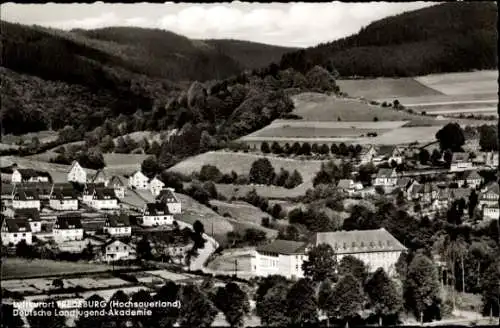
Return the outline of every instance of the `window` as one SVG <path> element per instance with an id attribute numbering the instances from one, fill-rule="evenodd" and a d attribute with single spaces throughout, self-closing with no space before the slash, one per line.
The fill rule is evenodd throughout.
<path id="1" fill-rule="evenodd" d="M 352 242 L 352 248 L 356 247 L 356 243 L 354 242 Z"/>
<path id="2" fill-rule="evenodd" d="M 26 233 L 24 233 L 23 232 L 22 237 L 26 237 Z"/>
<path id="3" fill-rule="evenodd" d="M 17 238 L 17 234 L 15 233 L 12 235 L 16 238 Z"/>

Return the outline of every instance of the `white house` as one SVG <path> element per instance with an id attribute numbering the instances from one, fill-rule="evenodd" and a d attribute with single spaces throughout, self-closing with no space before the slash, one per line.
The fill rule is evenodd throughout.
<path id="1" fill-rule="evenodd" d="M 374 157 L 374 161 L 379 162 L 383 161 L 387 161 L 389 163 L 395 162 L 397 164 L 402 164 L 404 159 L 404 155 L 402 150 L 399 147 L 395 146 L 380 146 L 376 156 Z"/>
<path id="2" fill-rule="evenodd" d="M 494 206 L 498 204 L 500 195 L 499 184 L 495 182 L 491 182 L 493 183 L 488 184 L 481 192 L 479 196 L 479 206 L 482 207 L 483 205 Z"/>
<path id="3" fill-rule="evenodd" d="M 23 240 L 29 245 L 33 244 L 32 243 L 32 234 L 29 222 L 25 219 L 12 219 L 4 219 L 2 223 L 1 234 L 2 244 L 5 246 L 12 246 L 16 245 Z"/>
<path id="4" fill-rule="evenodd" d="M 90 204 L 92 201 L 94 196 L 97 189 L 100 189 L 105 188 L 104 184 L 100 183 L 101 184 L 87 183 L 84 188 L 82 196 L 82 201 L 87 204 Z"/>
<path id="5" fill-rule="evenodd" d="M 121 199 L 125 197 L 127 188 L 127 182 L 125 177 L 121 176 L 112 176 L 108 184 L 109 187 L 114 189 L 116 197 L 120 198 Z"/>
<path id="6" fill-rule="evenodd" d="M 107 187 L 110 180 L 107 174 L 101 169 L 102 170 L 98 170 L 95 175 L 92 179 L 91 182 L 94 184 L 102 184 Z"/>
<path id="7" fill-rule="evenodd" d="M 132 260 L 136 258 L 136 251 L 134 247 L 119 240 L 112 240 L 104 245 L 104 260 L 107 262 L 111 262 L 121 260 Z"/>
<path id="8" fill-rule="evenodd" d="M 34 208 L 31 208 L 27 209 L 19 209 L 14 211 L 14 218 L 19 219 L 23 219 L 27 220 L 30 226 L 30 229 L 32 233 L 36 233 L 41 232 L 41 221 L 40 214 L 38 210 Z"/>
<path id="9" fill-rule="evenodd" d="M 382 168 L 380 169 L 379 169 L 374 181 L 373 185 L 376 186 L 380 186 L 384 188 L 394 188 L 397 184 L 398 177 L 395 169 Z"/>
<path id="10" fill-rule="evenodd" d="M 105 223 L 104 232 L 112 236 L 116 237 L 127 236 L 131 236 L 131 227 L 129 217 L 126 213 L 122 213 L 118 215 L 114 214 L 108 216 Z"/>
<path id="11" fill-rule="evenodd" d="M 476 171 L 474 170 L 472 171 L 468 171 L 458 172 L 456 175 L 455 180 L 457 183 L 459 187 L 463 187 L 476 188 L 478 187 L 482 184 L 483 180 L 482 176 Z"/>
<path id="12" fill-rule="evenodd" d="M 306 250 L 307 242 L 300 242 L 285 240 L 276 240 L 268 244 L 259 247 L 253 252 L 251 260 L 251 270 L 254 275 L 263 277 L 271 275 L 281 275 L 291 279 L 297 279 L 305 277 L 302 268 L 303 261 L 307 259 Z"/>
<path id="13" fill-rule="evenodd" d="M 450 172 L 455 172 L 471 170 L 473 169 L 473 164 L 472 162 L 469 158 L 469 154 L 464 152 L 456 152 L 452 154 L 452 159 L 450 167 Z"/>
<path id="14" fill-rule="evenodd" d="M 53 237 L 56 243 L 63 243 L 69 241 L 78 241 L 83 240 L 84 230 L 81 221 L 81 217 L 78 215 L 71 216 L 58 216 L 55 223 L 53 227 Z"/>
<path id="15" fill-rule="evenodd" d="M 485 164 L 491 167 L 496 168 L 498 167 L 499 163 L 499 153 L 497 152 L 487 152 L 485 156 Z"/>
<path id="16" fill-rule="evenodd" d="M 353 194 L 362 190 L 363 190 L 363 184 L 359 182 L 355 182 L 354 180 L 350 179 L 340 179 L 338 183 L 337 184 L 337 188 L 349 194 Z"/>
<path id="17" fill-rule="evenodd" d="M 155 197 L 159 196 L 162 189 L 164 188 L 165 184 L 157 177 L 156 177 L 152 179 L 149 185 L 150 185 L 150 190 L 153 196 Z"/>
<path id="18" fill-rule="evenodd" d="M 324 243 L 330 245 L 336 254 L 338 263 L 345 256 L 350 255 L 357 258 L 365 263 L 369 271 L 373 272 L 381 267 L 390 275 L 394 274 L 395 265 L 401 254 L 407 249 L 400 242 L 385 229 L 381 228 L 382 229 L 370 230 L 338 231 L 334 232 L 321 232 L 316 234 L 314 241 L 314 245 L 319 245 Z"/>
<path id="19" fill-rule="evenodd" d="M 157 199 L 158 201 L 166 204 L 168 207 L 169 212 L 173 214 L 180 214 L 182 209 L 180 200 L 176 197 L 175 192 L 173 188 L 165 188 L 160 191 L 159 197 L 158 195 Z"/>
<path id="20" fill-rule="evenodd" d="M 46 172 L 39 172 L 33 169 L 22 169 L 14 168 L 13 171 L 11 178 L 12 183 L 19 183 L 23 182 L 25 183 L 46 182 L 50 182 L 51 180 L 50 174 Z"/>
<path id="21" fill-rule="evenodd" d="M 143 214 L 141 221 L 141 226 L 153 226 L 172 225 L 174 220 L 172 215 L 169 210 L 168 205 L 160 202 L 154 203 L 149 203 L 144 207 Z"/>
<path id="22" fill-rule="evenodd" d="M 74 211 L 78 210 L 78 199 L 75 190 L 63 189 L 54 189 L 51 194 L 49 201 L 49 205 L 52 209 L 60 211 Z"/>
<path id="23" fill-rule="evenodd" d="M 362 151 L 359 155 L 360 164 L 367 164 L 373 162 L 374 158 L 377 156 L 377 152 L 375 148 L 376 147 L 370 146 L 367 148 L 362 150 Z"/>
<path id="24" fill-rule="evenodd" d="M 15 209 L 30 208 L 35 208 L 39 210 L 41 206 L 38 194 L 35 191 L 31 190 L 21 189 L 19 189 L 15 192 L 12 203 L 12 207 Z"/>
<path id="25" fill-rule="evenodd" d="M 113 210 L 119 208 L 118 201 L 115 194 L 114 189 L 110 188 L 96 188 L 91 201 L 89 205 L 94 208 L 100 210 Z"/>
<path id="26" fill-rule="evenodd" d="M 483 219 L 497 219 L 497 221 L 500 217 L 500 213 L 498 204 L 494 205 L 487 205 L 483 206 L 482 210 L 483 212 Z"/>
<path id="27" fill-rule="evenodd" d="M 129 187 L 140 190 L 147 190 L 149 186 L 149 179 L 139 170 L 133 174 L 129 179 Z"/>
<path id="28" fill-rule="evenodd" d="M 80 165 L 77 161 L 73 161 L 72 165 L 67 177 L 68 182 L 76 182 L 81 184 L 85 184 L 87 181 L 87 174 L 86 172 Z"/>

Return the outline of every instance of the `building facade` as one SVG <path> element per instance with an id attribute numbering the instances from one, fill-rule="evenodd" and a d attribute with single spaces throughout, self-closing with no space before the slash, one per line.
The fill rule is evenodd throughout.
<path id="1" fill-rule="evenodd" d="M 149 179 L 139 170 L 134 173 L 129 179 L 129 187 L 140 190 L 147 190 L 149 186 Z"/>
<path id="2" fill-rule="evenodd" d="M 120 199 L 124 198 L 126 194 L 127 186 L 127 182 L 125 178 L 121 176 L 113 176 L 110 180 L 108 186 L 114 189 L 116 197 Z"/>
<path id="3" fill-rule="evenodd" d="M 3 220 L 2 225 L 1 234 L 2 244 L 5 246 L 15 246 L 20 242 L 24 240 L 28 246 L 32 244 L 32 234 L 29 223 L 26 219 L 12 219 L 8 218 Z"/>
<path id="4" fill-rule="evenodd" d="M 156 177 L 150 181 L 150 190 L 153 196 L 155 197 L 159 196 L 162 189 L 164 188 L 165 184 L 160 180 Z"/>
<path id="5" fill-rule="evenodd" d="M 111 262 L 121 260 L 131 260 L 136 259 L 136 252 L 135 247 L 118 240 L 112 240 L 104 245 L 104 261 Z"/>
<path id="6" fill-rule="evenodd" d="M 113 214 L 108 216 L 105 223 L 105 227 L 103 228 L 104 232 L 114 237 L 124 237 L 131 236 L 132 230 L 131 232 L 131 227 L 130 223 L 129 216 L 124 213 L 119 214 Z"/>
<path id="7" fill-rule="evenodd" d="M 14 194 L 12 202 L 12 208 L 17 209 L 34 208 L 38 210 L 40 210 L 41 206 L 40 200 L 38 195 L 35 191 L 29 190 L 23 189 L 25 190 L 18 189 L 18 191 Z"/>
<path id="8" fill-rule="evenodd" d="M 290 241 L 286 240 L 275 240 L 269 244 L 259 247 L 253 252 L 251 260 L 251 271 L 256 276 L 265 277 L 271 275 L 281 275 L 286 277 L 289 279 L 299 279 L 304 277 L 304 273 L 302 269 L 302 262 L 307 259 L 305 252 L 307 243 L 303 242 Z"/>
<path id="9" fill-rule="evenodd" d="M 61 216 L 57 217 L 56 221 L 53 227 L 53 238 L 56 243 L 62 243 L 70 241 L 78 241 L 83 240 L 84 234 L 84 230 L 81 221 L 81 217 L 77 215 L 73 216 Z"/>
<path id="10" fill-rule="evenodd" d="M 181 203 L 179 199 L 176 197 L 175 192 L 173 188 L 163 188 L 160 192 L 159 196 L 157 198 L 158 201 L 166 204 L 170 213 L 175 214 L 180 214 L 182 211 Z"/>
<path id="11" fill-rule="evenodd" d="M 78 210 L 78 199 L 74 190 L 58 190 L 53 191 L 50 197 L 49 205 L 52 209 L 60 211 L 74 211 Z"/>
<path id="12" fill-rule="evenodd" d="M 147 203 L 143 211 L 142 219 L 140 220 L 142 226 L 155 226 L 172 225 L 174 220 L 173 216 L 170 212 L 167 205 L 160 202 L 154 203 Z"/>
<path id="13" fill-rule="evenodd" d="M 67 177 L 68 182 L 75 182 L 81 184 L 85 184 L 87 181 L 87 174 L 86 172 L 77 161 L 73 161 L 72 165 Z"/>

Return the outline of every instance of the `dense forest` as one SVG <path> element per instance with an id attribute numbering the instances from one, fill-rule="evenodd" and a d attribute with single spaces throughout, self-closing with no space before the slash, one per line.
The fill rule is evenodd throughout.
<path id="1" fill-rule="evenodd" d="M 304 72 L 316 65 L 335 67 L 342 77 L 414 76 L 434 73 L 468 71 L 476 69 L 491 69 L 497 67 L 497 5 L 493 2 L 449 2 L 386 18 L 375 22 L 363 28 L 357 34 L 332 42 L 286 54 L 281 58 L 280 68 L 293 68 Z"/>

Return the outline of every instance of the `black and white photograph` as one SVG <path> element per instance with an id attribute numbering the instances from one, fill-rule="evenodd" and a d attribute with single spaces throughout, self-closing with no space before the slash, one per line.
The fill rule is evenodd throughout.
<path id="1" fill-rule="evenodd" d="M 153 2 L 26 3 L 4 2 L 0 5 L 0 143 L 1 203 L 0 320 L 2 328 L 341 327 L 467 327 L 500 325 L 500 213 L 498 25 L 498 4 L 492 1 L 404 2 L 234 2 L 211 3 Z"/>

